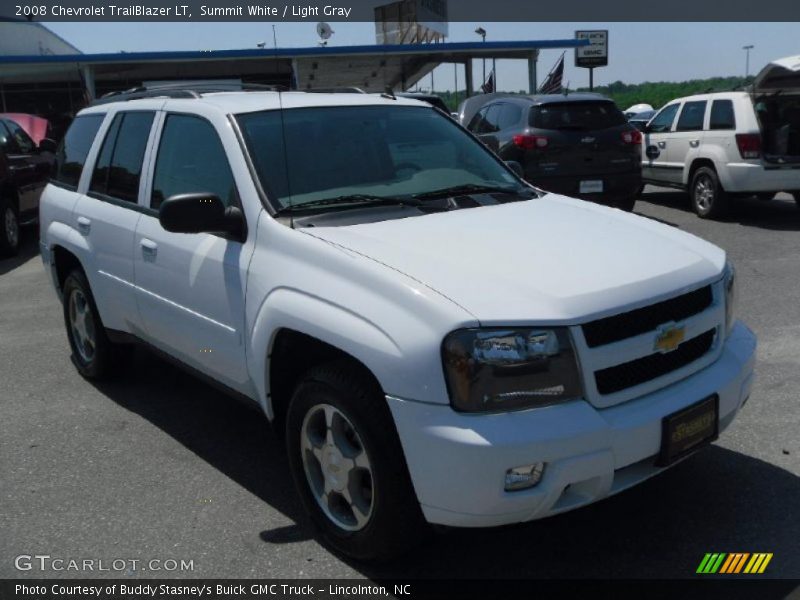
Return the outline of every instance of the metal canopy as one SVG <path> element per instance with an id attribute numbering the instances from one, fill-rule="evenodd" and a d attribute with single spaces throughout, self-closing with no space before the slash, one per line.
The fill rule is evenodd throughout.
<path id="1" fill-rule="evenodd" d="M 585 43 L 574 39 L 500 42 L 470 42 L 404 45 L 386 45 L 199 51 L 149 52 L 33 56 L 0 55 L 0 84 L 81 82 L 81 73 L 91 73 L 99 91 L 133 85 L 145 80 L 239 77 L 243 79 L 268 83 L 290 83 L 293 72 L 296 88 L 348 86 L 357 86 L 369 91 L 381 91 L 388 86 L 405 89 L 413 85 L 438 65 L 444 63 L 467 63 L 474 58 L 535 60 L 539 50 L 545 48 L 572 48 Z"/>

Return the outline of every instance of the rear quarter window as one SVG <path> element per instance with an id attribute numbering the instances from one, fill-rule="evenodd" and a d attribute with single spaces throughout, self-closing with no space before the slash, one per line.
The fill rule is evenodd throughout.
<path id="1" fill-rule="evenodd" d="M 733 104 L 731 100 L 716 100 L 712 102 L 709 127 L 712 130 L 732 130 L 736 128 Z"/>
<path id="2" fill-rule="evenodd" d="M 556 130 L 599 130 L 611 128 L 625 124 L 627 121 L 624 115 L 612 102 L 603 101 L 601 102 L 577 102 L 553 103 L 536 106 L 531 110 L 530 119 L 530 124 L 533 128 Z"/>
<path id="3" fill-rule="evenodd" d="M 69 189 L 76 189 L 87 157 L 95 137 L 105 116 L 104 114 L 92 114 L 76 117 L 72 123 L 57 150 L 52 179 L 53 182 Z"/>

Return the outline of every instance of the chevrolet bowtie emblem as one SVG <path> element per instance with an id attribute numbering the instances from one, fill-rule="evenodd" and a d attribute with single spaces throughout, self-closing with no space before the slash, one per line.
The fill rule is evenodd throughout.
<path id="1" fill-rule="evenodd" d="M 657 330 L 654 346 L 654 350 L 663 353 L 673 352 L 685 339 L 685 331 L 686 329 L 684 325 L 679 326 L 672 322 L 660 326 Z"/>

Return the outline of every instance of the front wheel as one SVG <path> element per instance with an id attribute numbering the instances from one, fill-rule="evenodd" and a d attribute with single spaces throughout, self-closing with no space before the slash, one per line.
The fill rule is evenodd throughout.
<path id="1" fill-rule="evenodd" d="M 7 197 L 0 199 L 0 256 L 14 256 L 18 253 L 20 236 L 19 225 L 17 213 L 13 204 Z"/>
<path id="2" fill-rule="evenodd" d="M 378 560 L 391 558 L 408 550 L 420 541 L 427 529 L 411 483 L 401 446 L 385 399 L 378 386 L 357 368 L 346 362 L 339 362 L 312 369 L 296 388 L 286 415 L 286 443 L 292 475 L 304 509 L 315 532 L 328 544 L 343 554 L 361 560 Z"/>
<path id="3" fill-rule="evenodd" d="M 716 172 L 711 167 L 700 167 L 694 174 L 691 182 L 690 193 L 694 210 L 699 217 L 716 219 L 725 215 L 729 208 L 729 198 L 720 183 Z"/>

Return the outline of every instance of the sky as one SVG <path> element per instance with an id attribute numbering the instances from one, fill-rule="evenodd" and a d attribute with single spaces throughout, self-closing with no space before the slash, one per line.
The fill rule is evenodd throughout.
<path id="1" fill-rule="evenodd" d="M 487 41 L 514 41 L 573 38 L 576 29 L 609 29 L 609 66 L 595 69 L 595 86 L 620 80 L 626 83 L 639 83 L 645 81 L 680 81 L 699 78 L 745 74 L 745 45 L 753 45 L 750 55 L 750 74 L 756 72 L 771 59 L 800 54 L 800 31 L 797 23 L 450 23 L 448 41 L 475 41 L 480 38 L 473 32 L 480 24 L 487 32 Z M 86 53 L 167 50 L 209 50 L 253 48 L 260 42 L 272 43 L 272 23 L 217 23 L 45 23 L 49 28 Z M 335 33 L 329 42 L 331 46 L 375 44 L 374 24 L 365 22 L 331 23 Z M 314 22 L 276 24 L 278 47 L 313 47 L 318 41 Z M 498 89 L 507 91 L 527 89 L 527 68 L 524 61 L 506 60 L 497 63 Z M 422 81 L 419 87 L 441 91 L 453 89 L 455 81 L 453 65 L 443 65 Z M 588 69 L 574 67 L 572 50 L 566 56 L 564 80 L 573 88 L 588 86 Z M 562 50 L 543 50 L 541 54 L 538 69 L 540 83 L 560 55 Z M 474 71 L 476 86 L 482 77 L 482 64 L 476 60 Z M 463 69 L 458 70 L 459 87 L 463 87 Z"/>

